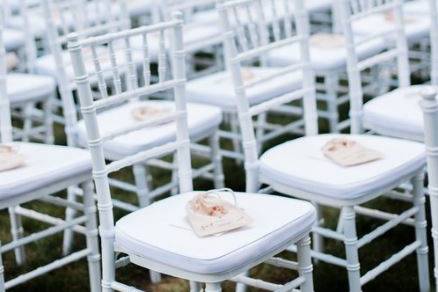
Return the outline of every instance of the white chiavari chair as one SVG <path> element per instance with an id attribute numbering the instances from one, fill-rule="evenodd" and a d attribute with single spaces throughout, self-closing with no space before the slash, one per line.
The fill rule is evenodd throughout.
<path id="1" fill-rule="evenodd" d="M 43 141 L 47 143 L 53 143 L 53 134 L 51 105 L 55 92 L 56 87 L 53 78 L 31 74 L 25 74 L 20 72 L 33 73 L 32 62 L 36 53 L 35 45 L 32 34 L 18 30 L 17 35 L 21 35 L 24 39 L 20 47 L 13 51 L 8 55 L 10 67 L 6 70 L 11 71 L 7 78 L 7 86 L 10 103 L 13 110 L 13 116 L 18 118 L 23 121 L 23 126 L 19 128 L 14 128 L 14 137 L 23 141 L 36 140 Z M 5 38 L 10 37 L 10 32 L 15 30 L 5 29 L 4 34 Z M 36 106 L 42 104 L 43 111 Z"/>
<path id="2" fill-rule="evenodd" d="M 418 103 L 421 98 L 420 93 L 424 88 L 431 85 L 411 85 L 409 63 L 408 46 L 405 28 L 408 26 L 409 18 L 406 20 L 401 14 L 401 8 L 395 6 L 391 1 L 386 5 L 381 5 L 381 12 L 372 10 L 365 18 L 374 17 L 374 15 L 389 14 L 394 15 L 393 26 L 384 31 L 378 31 L 374 34 L 370 34 L 367 38 L 384 37 L 387 49 L 384 53 L 371 56 L 367 62 L 359 62 L 357 56 L 358 41 L 354 32 L 355 23 L 362 21 L 361 14 L 344 14 L 344 27 L 348 32 L 347 42 L 349 47 L 349 78 L 352 107 L 351 114 L 358 117 L 362 115 L 364 128 L 378 134 L 412 140 L 423 141 L 422 113 Z M 397 63 L 395 70 L 399 85 L 393 90 L 364 103 L 364 96 L 361 84 L 361 72 L 365 69 L 373 66 L 379 63 Z M 429 15 L 422 15 L 432 24 L 430 28 L 432 55 L 432 59 L 437 57 L 438 43 L 438 36 L 437 5 L 435 0 L 429 0 Z M 438 86 L 436 75 L 438 65 L 432 60 L 431 65 L 432 86 Z"/>
<path id="3" fill-rule="evenodd" d="M 317 96 L 318 100 L 323 100 L 326 104 L 325 109 L 319 109 L 318 116 L 327 120 L 329 124 L 329 131 L 332 133 L 337 133 L 348 128 L 350 124 L 349 120 L 342 119 L 339 115 L 339 108 L 349 102 L 349 96 L 348 91 L 342 90 L 342 82 L 345 78 L 347 67 L 347 50 L 345 44 L 345 39 L 341 32 L 337 31 L 337 27 L 332 27 L 330 32 L 324 31 L 318 32 L 310 36 L 310 55 L 312 66 L 319 81 L 317 85 L 318 92 Z M 272 66 L 283 66 L 292 64 L 300 59 L 300 53 L 299 46 L 295 45 L 279 49 L 271 52 L 268 57 L 268 63 Z M 360 48 L 358 52 L 358 58 L 363 59 L 380 52 L 384 49 L 384 42 L 381 40 L 376 40 Z"/>
<path id="4" fill-rule="evenodd" d="M 9 210 L 12 237 L 12 241 L 2 245 L 0 249 L 0 255 L 8 252 L 15 251 L 17 263 L 22 264 L 25 260 L 24 246 L 72 228 L 86 237 L 87 247 L 61 258 L 11 279 L 5 280 L 4 269 L 0 256 L 0 292 L 28 281 L 86 257 L 88 258 L 91 291 L 99 291 L 99 282 L 100 274 L 96 210 L 94 203 L 91 176 L 92 165 L 89 153 L 84 150 L 59 146 L 22 142 L 14 142 L 12 137 L 11 112 L 7 87 L 9 83 L 6 71 L 6 56 L 3 41 L 2 26 L 2 16 L 0 11 L 0 130 L 2 147 L 8 147 L 17 153 L 24 161 L 20 167 L 0 171 L 0 208 Z M 36 200 L 50 203 L 56 206 L 74 208 L 81 214 L 77 217 L 68 221 L 22 207 L 19 205 Z M 80 185 L 83 190 L 83 203 L 73 203 L 59 197 L 51 195 L 61 192 L 72 185 Z M 21 221 L 22 216 L 48 224 L 51 227 L 25 236 Z"/>
<path id="5" fill-rule="evenodd" d="M 434 252 L 434 271 L 435 283 L 438 283 L 438 267 L 437 269 L 438 261 L 438 129 L 437 131 L 438 123 L 438 114 L 437 91 L 429 88 L 429 89 L 422 92 L 423 97 L 422 106 L 424 117 L 424 124 L 425 142 L 427 149 L 427 158 L 428 156 L 427 165 L 428 178 L 429 186 L 428 184 L 429 191 L 430 205 L 432 224 L 432 229 L 431 231 L 433 240 Z"/>
<path id="6" fill-rule="evenodd" d="M 183 23 L 181 14 L 176 14 L 172 20 L 153 25 L 82 40 L 75 35 L 70 36 L 69 48 L 74 67 L 82 112 L 86 123 L 88 145 L 93 159 L 93 171 L 98 197 L 98 206 L 100 218 L 100 234 L 102 242 L 103 291 L 141 291 L 115 280 L 115 270 L 129 263 L 192 281 L 192 291 L 199 291 L 201 286 L 196 283 L 206 283 L 205 291 L 216 292 L 221 291 L 220 282 L 227 280 L 241 281 L 253 286 L 270 290 L 292 290 L 298 287 L 304 292 L 313 291 L 312 274 L 308 233 L 314 221 L 315 211 L 311 204 L 294 200 L 266 195 L 237 193 L 236 199 L 249 215 L 254 218 L 254 223 L 248 228 L 221 235 L 202 238 L 196 236 L 185 222 L 185 204 L 199 192 L 193 192 L 192 182 L 190 150 L 190 108 L 186 106 L 185 89 L 185 57 L 183 43 Z M 132 75 L 131 86 L 95 102 L 91 91 L 89 71 L 83 57 L 89 47 L 92 51 L 104 43 L 109 48 L 116 43 L 136 35 L 145 39 L 157 33 L 171 35 L 171 50 L 168 55 L 172 65 L 171 73 L 154 84 L 139 82 L 141 75 Z M 165 199 L 127 215 L 114 224 L 111 193 L 108 175 L 113 172 L 175 151 L 177 152 L 178 166 L 178 176 L 181 194 Z M 170 91 L 174 99 L 173 110 L 161 116 L 153 117 L 143 122 L 114 129 L 112 133 L 105 130 L 105 125 L 99 122 L 98 112 L 106 107 L 129 100 L 135 104 L 140 96 L 157 94 L 162 91 Z M 174 136 L 162 145 L 154 145 L 108 164 L 104 154 L 106 141 L 115 139 L 119 141 L 129 133 L 137 131 L 141 128 L 154 126 L 159 128 L 166 127 L 159 124 L 169 122 L 174 129 Z M 267 259 L 269 264 L 298 268 L 300 277 L 283 285 L 276 284 L 237 275 Z M 294 263 L 276 258 L 269 260 L 272 256 L 298 240 L 298 262 Z M 125 254 L 118 259 L 114 254 Z M 144 58 L 148 61 L 147 50 Z M 95 59 L 97 65 L 102 60 Z M 146 60 L 144 66 L 150 66 Z M 129 55 L 129 44 L 126 48 Z"/>
<path id="7" fill-rule="evenodd" d="M 423 177 L 425 162 L 424 146 L 419 143 L 378 136 L 362 135 L 357 131 L 360 118 L 353 120 L 353 135 L 330 134 L 317 136 L 318 129 L 314 80 L 311 68 L 308 38 L 308 20 L 301 1 L 295 1 L 294 12 L 297 30 L 291 35 L 290 21 L 285 21 L 285 26 L 278 25 L 277 31 L 285 33 L 282 38 L 271 44 L 245 49 L 241 46 L 238 27 L 232 24 L 235 18 L 243 18 L 237 13 L 247 11 L 246 7 L 260 5 L 271 1 L 236 0 L 228 2 L 220 6 L 225 32 L 227 64 L 231 73 L 236 95 L 245 156 L 247 192 L 257 192 L 263 184 L 268 186 L 262 190 L 270 189 L 283 194 L 308 200 L 318 205 L 322 205 L 342 210 L 342 228 L 335 230 L 319 225 L 314 227 L 313 231 L 317 244 L 312 254 L 315 259 L 346 268 L 348 274 L 350 291 L 354 292 L 361 291 L 364 285 L 413 252 L 417 252 L 420 291 L 429 291 L 426 222 L 424 206 Z M 244 81 L 245 70 L 241 67 L 250 58 L 298 41 L 300 45 L 302 60 L 285 68 L 283 72 L 300 71 L 303 75 L 302 82 L 296 90 L 286 95 L 280 95 L 254 107 L 249 100 L 251 85 Z M 253 116 L 292 99 L 302 100 L 304 113 L 306 136 L 279 145 L 270 149 L 259 157 Z M 415 228 L 415 239 L 402 249 L 361 276 L 358 250 L 377 239 L 401 223 L 407 223 Z M 369 148 L 378 150 L 382 155 L 382 159 L 373 162 L 352 167 L 342 167 L 332 162 L 322 154 L 322 149 L 326 143 L 335 138 L 344 138 L 353 140 Z M 400 214 L 392 214 L 362 206 L 407 181 L 412 181 L 414 187 L 411 195 L 404 198 L 413 205 Z M 356 229 L 356 214 L 380 218 L 384 223 L 375 229 L 359 238 Z M 343 242 L 345 246 L 346 259 L 324 253 L 321 237 Z M 266 28 L 261 27 L 257 34 L 262 35 L 266 33 Z M 397 192 L 393 192 L 394 198 L 405 197 Z M 292 1 L 283 1 L 284 5 L 291 5 Z"/>
<path id="8" fill-rule="evenodd" d="M 187 98 L 191 101 L 213 105 L 221 107 L 225 115 L 226 120 L 230 122 L 230 129 L 221 131 L 221 138 L 233 141 L 233 150 L 221 150 L 224 156 L 240 161 L 244 158 L 240 147 L 241 135 L 238 127 L 236 98 L 229 68 L 226 70 L 211 74 L 207 76 L 190 81 L 187 85 Z M 248 82 L 254 85 L 248 92 L 247 96 L 251 105 L 261 104 L 279 95 L 288 95 L 298 87 L 301 81 L 301 74 L 283 74 L 288 71 L 282 67 L 266 66 L 266 59 L 259 54 L 246 63 L 245 76 Z M 236 19 L 232 25 L 236 26 L 241 48 L 246 49 L 252 46 L 266 45 L 271 42 L 270 37 L 278 42 L 278 22 L 284 19 L 292 19 L 292 10 L 286 10 L 280 6 L 278 1 L 273 1 L 271 5 L 264 5 L 262 8 L 267 16 L 262 18 L 253 11 L 248 15 L 242 15 L 241 19 Z M 261 111 L 262 115 L 257 115 L 258 121 L 257 141 L 260 147 L 268 141 L 288 133 L 302 134 L 304 121 L 300 117 L 303 111 L 293 106 L 280 106 L 272 110 L 271 114 L 283 115 L 288 117 L 288 124 L 278 124 L 268 120 L 267 113 Z M 254 34 L 255 28 L 265 26 L 266 33 L 257 39 Z M 269 36 L 269 28 L 272 28 L 273 36 Z M 218 88 L 212 92 L 211 88 Z"/>
<path id="9" fill-rule="evenodd" d="M 84 23 L 85 28 L 55 25 L 53 14 L 60 15 L 65 11 L 66 17 L 57 16 L 57 19 L 66 19 L 74 11 L 81 12 L 80 5 L 74 0 L 51 1 L 43 0 L 44 10 L 48 20 L 49 38 L 52 55 L 43 57 L 38 60 L 36 67 L 43 71 L 37 64 L 43 60 L 51 60 L 51 65 L 56 72 L 64 109 L 63 113 L 66 121 L 66 129 L 68 145 L 86 147 L 85 121 L 78 120 L 73 92 L 76 88 L 73 79 L 73 68 L 67 51 L 62 50 L 61 44 L 65 47 L 68 33 L 76 32 L 81 38 L 106 32 L 117 31 L 128 27 L 129 19 L 123 14 L 116 19 L 101 19 L 98 24 L 93 20 Z M 150 84 L 154 76 L 152 70 L 141 72 L 134 72 L 146 62 L 150 64 L 155 63 L 157 67 L 156 79 L 160 80 L 166 77 L 169 67 L 167 55 L 169 44 L 166 40 L 167 36 L 160 34 L 150 35 L 147 43 L 140 37 L 133 37 L 128 40 L 132 47 L 131 54 L 127 55 L 123 48 L 126 44 L 122 41 L 114 47 L 110 56 L 104 46 L 95 52 L 89 50 L 86 56 L 89 68 L 94 68 L 93 85 L 98 98 L 104 98 L 110 91 L 118 92 L 125 86 L 130 87 L 130 78 L 136 74 L 143 74 L 145 84 Z M 168 192 L 176 193 L 178 185 L 176 179 L 176 158 L 173 163 L 163 160 L 148 161 L 147 165 L 135 165 L 133 169 L 134 183 L 122 179 L 112 178 L 111 185 L 116 188 L 136 194 L 138 204 L 130 203 L 126 200 L 114 200 L 115 205 L 119 208 L 131 212 L 147 205 L 154 199 Z M 193 174 L 195 178 L 206 178 L 213 181 L 216 187 L 222 187 L 224 179 L 222 172 L 221 157 L 216 153 L 219 146 L 217 135 L 217 129 L 221 121 L 221 114 L 220 109 L 208 106 L 189 104 L 189 128 L 191 136 L 197 143 L 207 139 L 209 147 L 199 145 L 202 149 L 195 149 L 196 153 L 207 159 L 208 163 L 194 170 Z M 174 134 L 170 127 L 132 133 L 121 140 L 108 141 L 105 145 L 105 154 L 107 159 L 114 160 L 145 149 L 152 146 L 163 144 Z M 117 105 L 112 109 L 98 115 L 104 125 L 108 133 L 135 121 L 131 117 L 132 106 L 128 104 L 123 106 Z M 149 167 L 171 171 L 173 177 L 170 182 L 157 186 L 151 186 L 151 176 Z M 64 250 L 68 251 L 72 241 L 70 233 L 65 235 Z M 118 9 L 113 5 L 117 3 L 113 1 L 111 7 L 115 11 L 126 11 L 125 3 L 120 0 Z M 106 62 L 101 62 L 99 67 L 95 66 L 94 59 L 102 55 L 106 55 Z M 113 68 L 112 62 L 123 62 L 124 66 Z M 146 49 L 149 59 L 145 60 L 141 58 L 142 54 Z M 68 209 L 67 220 L 73 216 L 73 210 Z M 60 34 L 55 27 L 63 27 L 64 31 Z M 74 191 L 69 191 L 71 201 L 75 196 Z M 105 3 L 105 1 L 96 1 L 95 5 Z M 65 6 L 50 7 L 56 4 Z M 108 14 L 112 15 L 114 11 L 110 10 Z M 127 118 L 120 121 L 120 117 Z M 159 281 L 155 278 L 154 282 Z"/>

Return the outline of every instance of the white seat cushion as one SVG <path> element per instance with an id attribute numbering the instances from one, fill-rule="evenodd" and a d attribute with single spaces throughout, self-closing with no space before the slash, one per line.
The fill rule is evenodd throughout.
<path id="1" fill-rule="evenodd" d="M 318 71 L 337 70 L 346 68 L 347 58 L 347 52 L 345 46 L 324 49 L 314 45 L 310 45 L 310 57 L 313 68 Z M 282 66 L 292 64 L 300 60 L 300 49 L 298 44 L 284 47 L 270 52 L 268 58 L 270 65 L 275 66 Z M 383 41 L 379 40 L 375 40 L 358 47 L 357 52 L 359 59 L 366 58 L 371 56 L 381 51 L 384 47 Z"/>
<path id="2" fill-rule="evenodd" d="M 150 148 L 155 147 L 173 141 L 176 137 L 176 125 L 172 123 L 144 129 L 130 133 L 109 141 L 105 143 L 104 147 L 107 157 L 111 159 L 119 159 L 127 155 L 131 155 Z M 132 116 L 132 110 L 137 107 L 149 104 L 159 104 L 173 108 L 175 103 L 167 101 L 147 101 L 143 102 L 131 102 L 113 109 L 98 114 L 98 120 L 100 132 L 102 136 L 106 135 L 115 131 L 126 128 L 135 124 L 136 122 Z M 200 138 L 211 133 L 220 125 L 222 118 L 220 108 L 203 105 L 190 103 L 187 105 L 188 111 L 188 118 L 189 132 L 192 139 Z M 80 121 L 78 125 L 80 143 L 84 146 L 87 146 L 86 131 L 84 121 Z"/>
<path id="3" fill-rule="evenodd" d="M 89 173 L 91 178 L 91 158 L 88 151 L 70 147 L 40 144 L 34 143 L 12 143 L 18 149 L 18 153 L 24 156 L 25 160 L 25 165 L 16 169 L 0 172 L 0 200 L 4 200 L 16 196 L 22 195 L 65 179 Z"/>
<path id="4" fill-rule="evenodd" d="M 229 72 L 223 71 L 193 80 L 188 82 L 186 87 L 187 99 L 191 101 L 218 106 L 225 110 L 236 110 L 236 100 L 234 88 Z M 296 90 L 300 84 L 302 79 L 300 74 L 285 74 L 259 84 L 247 89 L 247 97 L 251 105 L 257 104 L 261 102 L 266 101 L 274 97 Z M 249 67 L 244 70 L 250 70 L 255 76 L 254 80 L 268 76 L 278 72 L 279 68 L 255 67 Z"/>
<path id="5" fill-rule="evenodd" d="M 19 31 L 20 30 L 8 29 L 4 29 L 3 32 L 3 38 L 4 44 L 6 51 L 15 50 L 19 49 L 20 47 L 24 45 L 25 40 L 23 32 Z"/>
<path id="6" fill-rule="evenodd" d="M 276 251 L 289 245 L 310 231 L 315 219 L 315 211 L 312 205 L 306 202 L 271 195 L 249 194 L 237 193 L 238 203 L 254 221 L 250 226 L 218 236 L 199 238 L 191 229 L 185 217 L 186 213 L 185 206 L 189 200 L 193 198 L 196 193 L 186 193 L 162 200 L 122 218 L 116 223 L 115 232 L 116 249 L 131 254 L 181 270 L 201 274 L 216 274 L 233 271 L 254 263 Z M 232 200 L 231 194 L 224 194 L 223 199 Z"/>
<path id="7" fill-rule="evenodd" d="M 53 78 L 47 76 L 13 73 L 9 73 L 11 74 L 7 74 L 7 91 L 11 104 L 24 102 L 31 101 L 42 98 L 46 98 L 54 93 L 56 88 L 56 84 Z"/>
<path id="8" fill-rule="evenodd" d="M 354 32 L 360 35 L 361 34 L 366 35 L 382 33 L 390 30 L 395 28 L 395 22 L 387 19 L 384 14 L 375 14 L 358 20 L 354 22 L 352 27 Z M 430 16 L 428 16 L 412 13 L 414 14 L 405 14 L 405 29 L 406 35 L 409 41 L 413 42 L 423 38 L 428 37 L 430 28 Z M 396 36 L 393 33 L 392 36 Z"/>
<path id="9" fill-rule="evenodd" d="M 423 116 L 420 105 L 421 97 L 421 92 L 430 86 L 422 85 L 418 85 L 405 88 L 396 89 L 381 96 L 374 98 L 365 104 L 363 109 L 364 113 L 363 119 L 365 127 L 383 135 L 415 140 L 419 141 L 423 141 L 424 137 Z"/>
<path id="10" fill-rule="evenodd" d="M 425 167 L 425 150 L 424 145 L 419 143 L 380 136 L 362 135 L 334 135 L 330 134 L 299 138 L 280 145 L 269 150 L 260 157 L 260 168 L 262 180 L 267 183 L 279 184 L 288 188 L 337 200 L 341 202 L 351 202 L 369 195 L 373 195 L 397 182 L 402 178 L 406 178 Z M 373 162 L 351 167 L 343 167 L 336 164 L 324 156 L 321 149 L 330 140 L 337 137 L 346 137 L 356 141 L 364 146 L 381 152 L 385 158 Z"/>

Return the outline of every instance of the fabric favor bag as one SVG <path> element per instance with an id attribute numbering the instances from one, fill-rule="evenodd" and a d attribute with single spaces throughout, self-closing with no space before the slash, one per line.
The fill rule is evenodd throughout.
<path id="1" fill-rule="evenodd" d="M 379 152 L 375 150 L 365 147 L 361 145 L 355 141 L 344 138 L 335 138 L 326 143 L 322 150 L 325 156 L 337 164 L 345 167 L 349 167 L 363 164 L 371 162 L 382 159 L 383 155 Z"/>
<path id="2" fill-rule="evenodd" d="M 171 108 L 160 105 L 157 105 L 147 104 L 146 105 L 142 105 L 132 109 L 131 113 L 134 120 L 138 122 L 149 121 L 151 121 L 159 119 L 171 113 Z M 169 122 L 173 121 L 170 118 Z"/>
<path id="3" fill-rule="evenodd" d="M 17 150 L 14 147 L 6 145 L 0 145 L 0 172 L 1 172 L 14 169 L 22 166 L 25 164 L 25 160 L 23 156 L 19 154 Z"/>
<path id="4" fill-rule="evenodd" d="M 321 49 L 328 49 L 326 50 L 334 49 L 338 49 L 345 46 L 345 39 L 343 35 L 337 34 L 322 33 L 318 33 L 311 36 L 310 37 L 309 42 L 311 46 L 317 47 Z"/>
<path id="5" fill-rule="evenodd" d="M 253 221 L 242 209 L 237 206 L 237 199 L 233 191 L 229 189 L 218 189 L 199 194 L 186 204 L 187 217 L 194 232 L 200 237 L 204 237 L 212 235 L 224 233 L 233 230 L 249 225 Z M 232 194 L 234 198 L 234 204 L 231 203 L 219 197 L 221 192 L 228 192 Z"/>

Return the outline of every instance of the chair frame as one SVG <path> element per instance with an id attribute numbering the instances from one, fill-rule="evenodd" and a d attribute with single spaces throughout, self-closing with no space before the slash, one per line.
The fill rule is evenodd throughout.
<path id="1" fill-rule="evenodd" d="M 87 256 L 88 261 L 91 292 L 100 291 L 96 279 L 100 278 L 99 253 L 97 233 L 96 210 L 93 198 L 93 188 L 90 174 L 86 174 L 61 180 L 50 185 L 32 190 L 21 196 L 3 200 L 0 205 L 0 209 L 9 208 L 11 224 L 12 241 L 0 247 L 0 291 L 4 291 L 59 268 Z M 1 254 L 15 250 L 17 263 L 21 264 L 25 261 L 24 246 L 29 244 L 72 228 L 77 232 L 86 235 L 87 247 L 12 279 L 5 281 L 3 264 Z M 7 96 L 5 53 L 2 34 L 3 15 L 0 10 L 0 125 L 1 143 L 9 143 L 13 141 L 10 105 Z M 39 200 L 60 207 L 75 209 L 84 214 L 68 221 L 24 208 L 18 205 L 35 200 Z M 51 195 L 66 189 L 72 185 L 80 185 L 84 195 L 84 203 L 72 203 L 64 199 Z M 25 236 L 21 224 L 21 216 L 46 223 L 52 226 L 44 230 Z"/>
<path id="2" fill-rule="evenodd" d="M 108 174 L 116 170 L 177 150 L 179 184 L 181 193 L 193 191 L 190 151 L 190 140 L 188 131 L 186 102 L 185 97 L 185 52 L 183 46 L 183 22 L 181 13 L 175 13 L 173 20 L 145 27 L 80 41 L 77 36 L 70 36 L 69 49 L 73 63 L 83 116 L 86 121 L 89 146 L 93 159 L 94 168 L 93 173 L 98 195 L 98 206 L 100 217 L 100 234 L 102 241 L 102 258 L 103 272 L 102 287 L 105 292 L 114 291 L 141 291 L 115 280 L 115 269 L 124 266 L 130 262 L 140 266 L 193 281 L 191 287 L 192 291 L 199 291 L 200 286 L 197 282 L 206 282 L 205 292 L 220 292 L 220 282 L 229 279 L 230 273 L 218 275 L 201 275 L 171 268 L 163 264 L 152 262 L 123 250 L 118 250 L 114 243 L 114 220 L 112 210 L 113 206 L 111 196 Z M 82 54 L 82 47 L 91 47 L 103 42 L 111 42 L 133 35 L 147 34 L 166 31 L 172 34 L 171 42 L 172 46 L 171 52 L 173 77 L 169 80 L 162 80 L 158 83 L 141 87 L 114 95 L 105 100 L 93 101 L 90 84 L 90 79 L 87 74 Z M 103 151 L 103 143 L 106 137 L 100 136 L 96 110 L 118 101 L 122 101 L 142 95 L 156 93 L 165 90 L 173 91 L 177 111 L 170 116 L 176 123 L 177 132 L 176 141 L 165 145 L 152 148 L 107 164 Z M 292 289 L 299 286 L 306 292 L 313 292 L 313 287 L 309 249 L 310 239 L 305 236 L 299 243 L 299 264 L 293 264 L 289 261 L 289 266 L 295 266 L 300 272 L 300 277 L 284 286 L 246 278 L 236 278 L 232 280 L 249 282 L 256 286 L 271 290 L 281 289 L 285 287 Z M 115 137 L 139 129 L 131 126 L 111 136 Z M 128 253 L 128 256 L 115 261 L 114 252 Z M 245 267 L 231 273 L 237 275 L 251 267 Z M 146 122 L 140 126 L 146 126 L 154 122 Z M 251 266 L 258 264 L 253 262 Z"/>
<path id="3" fill-rule="evenodd" d="M 118 0 L 120 9 L 124 13 L 116 20 L 109 19 L 104 25 L 95 25 L 91 22 L 89 28 L 77 29 L 69 27 L 65 24 L 60 26 L 65 28 L 60 36 L 51 14 L 53 10 L 52 5 L 57 1 L 76 3 L 76 0 L 42 0 L 49 35 L 48 37 L 52 53 L 56 61 L 58 73 L 58 84 L 62 101 L 68 145 L 79 146 L 77 140 L 78 112 L 73 93 L 75 89 L 74 81 L 69 81 L 63 66 L 61 45 L 66 45 L 69 33 L 74 31 L 82 38 L 107 32 L 125 30 L 130 26 L 125 0 Z M 136 205 L 113 198 L 116 207 L 125 211 L 131 212 L 148 205 L 152 199 L 169 192 L 176 193 L 178 185 L 176 172 L 177 166 L 177 160 L 175 157 L 173 163 L 158 159 L 151 160 L 146 164 L 137 164 L 133 166 L 134 184 L 112 178 L 109 183 L 114 187 L 137 195 L 140 204 Z M 209 147 L 196 148 L 197 144 L 193 145 L 194 153 L 210 160 L 208 164 L 194 170 L 192 175 L 196 178 L 202 177 L 213 181 L 217 188 L 223 187 L 224 179 L 221 163 L 221 157 L 218 153 L 219 141 L 215 130 L 207 135 L 200 137 L 196 142 L 208 139 Z M 172 172 L 172 178 L 170 182 L 153 189 L 150 185 L 150 167 L 154 167 Z M 161 50 L 158 56 L 158 79 L 165 78 L 167 65 L 162 62 L 166 57 L 167 52 Z M 67 253 L 71 245 L 73 233 L 69 232 L 65 234 L 64 251 Z M 93 83 L 102 91 L 107 86 L 106 81 L 102 78 Z M 77 190 L 72 189 L 69 193 L 69 200 L 75 200 Z M 66 218 L 74 218 L 74 210 L 68 209 Z M 158 282 L 159 278 L 153 276 L 153 282 Z M 112 160 L 112 156 L 106 158 Z"/>
<path id="4" fill-rule="evenodd" d="M 424 206 L 424 194 L 422 185 L 424 173 L 423 168 L 411 177 L 400 177 L 398 182 L 367 197 L 356 201 L 346 200 L 338 200 L 302 191 L 270 180 L 259 173 L 259 166 L 257 141 L 252 118 L 254 114 L 269 110 L 270 106 L 287 101 L 282 97 L 278 97 L 262 105 L 250 106 L 245 95 L 247 86 L 243 83 L 241 73 L 241 64 L 248 57 L 263 53 L 276 47 L 275 43 L 258 47 L 252 50 L 238 52 L 235 43 L 236 33 L 234 28 L 229 25 L 227 13 L 232 14 L 233 6 L 241 5 L 252 2 L 248 0 L 235 0 L 219 6 L 222 21 L 226 34 L 226 47 L 227 64 L 232 73 L 235 91 L 238 101 L 239 116 L 243 137 L 243 145 L 245 156 L 246 183 L 248 192 L 262 192 L 273 191 L 310 201 L 316 204 L 341 209 L 342 213 L 341 220 L 343 224 L 337 231 L 317 225 L 313 228 L 314 244 L 312 258 L 331 264 L 346 268 L 348 272 L 350 292 L 356 292 L 361 291 L 361 287 L 416 250 L 419 269 L 420 291 L 429 291 L 426 222 Z M 291 95 L 303 99 L 304 115 L 307 136 L 317 135 L 318 131 L 315 91 L 313 73 L 310 66 L 308 37 L 309 33 L 307 12 L 303 9 L 302 1 L 296 0 L 295 5 L 297 35 L 296 39 L 290 38 L 277 43 L 277 47 L 294 41 L 300 44 L 302 60 L 292 68 L 303 71 L 303 86 Z M 415 227 L 417 239 L 392 256 L 361 276 L 358 250 L 400 224 L 404 224 Z M 380 196 L 383 193 L 390 193 L 392 198 L 411 202 L 414 206 L 399 214 L 393 214 L 360 206 L 360 205 Z M 356 214 L 382 219 L 385 223 L 369 233 L 358 238 L 356 230 Z M 323 238 L 330 238 L 344 243 L 346 252 L 346 259 L 323 253 Z M 391 191 L 406 181 L 411 181 L 413 186 L 412 196 L 407 196 L 401 192 Z M 358 121 L 353 115 L 353 133 L 358 131 Z M 262 184 L 267 186 L 261 190 Z M 289 250 L 296 251 L 293 247 Z"/>

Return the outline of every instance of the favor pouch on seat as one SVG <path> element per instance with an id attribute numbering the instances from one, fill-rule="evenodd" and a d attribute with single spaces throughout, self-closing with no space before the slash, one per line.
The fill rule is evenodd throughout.
<path id="1" fill-rule="evenodd" d="M 322 150 L 325 156 L 337 164 L 346 167 L 354 166 L 371 162 L 384 158 L 382 154 L 376 150 L 370 149 L 361 145 L 355 141 L 343 138 L 337 138 L 332 140 L 331 140 L 324 146 Z"/>
<path id="2" fill-rule="evenodd" d="M 14 169 L 22 166 L 26 163 L 23 156 L 19 154 L 17 150 L 11 146 L 4 145 L 0 145 L 0 172 L 1 172 Z"/>
<path id="3" fill-rule="evenodd" d="M 211 235 L 218 234 L 237 229 L 248 225 L 253 221 L 242 209 L 237 206 L 237 199 L 233 191 L 226 189 L 221 189 L 219 190 L 214 190 L 204 193 L 199 194 L 189 201 L 186 207 L 187 217 L 193 230 L 199 237 L 203 237 Z M 230 192 L 234 198 L 234 204 L 222 199 L 220 193 L 225 191 Z"/>

